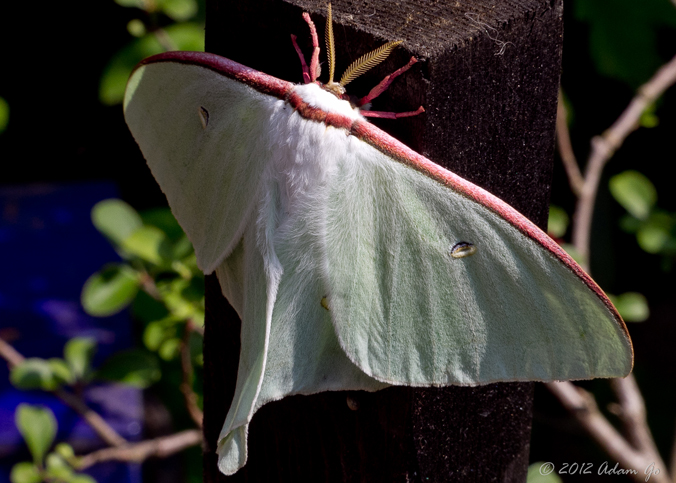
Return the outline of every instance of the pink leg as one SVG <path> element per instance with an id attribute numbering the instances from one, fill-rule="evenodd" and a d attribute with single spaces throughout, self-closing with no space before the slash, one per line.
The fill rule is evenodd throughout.
<path id="1" fill-rule="evenodd" d="M 310 17 L 309 13 L 303 12 L 303 18 L 309 26 L 311 33 L 312 42 L 313 46 L 313 53 L 311 59 L 310 69 L 310 73 L 311 81 L 315 82 L 318 76 L 318 66 L 319 62 L 318 60 L 320 48 L 316 28 Z"/>
<path id="2" fill-rule="evenodd" d="M 421 105 L 416 111 L 405 112 L 401 113 L 386 112 L 380 111 L 370 111 L 360 110 L 360 114 L 366 117 L 381 118 L 392 119 L 396 119 L 406 117 L 410 117 L 418 115 L 426 111 L 424 109 Z"/>
<path id="3" fill-rule="evenodd" d="M 412 57 L 408 63 L 408 64 L 389 75 L 384 78 L 377 86 L 372 89 L 368 95 L 360 99 L 357 103 L 357 108 L 371 101 L 377 97 L 385 91 L 396 77 L 409 70 L 412 65 L 417 62 L 417 58 Z"/>
<path id="4" fill-rule="evenodd" d="M 300 59 L 303 73 L 303 81 L 305 85 L 311 82 L 311 80 L 307 65 L 301 50 L 298 45 L 296 39 L 295 35 L 291 34 L 292 43 Z"/>

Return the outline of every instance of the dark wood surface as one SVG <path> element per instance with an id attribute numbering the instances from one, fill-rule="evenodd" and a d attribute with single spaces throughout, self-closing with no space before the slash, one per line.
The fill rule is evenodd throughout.
<path id="1" fill-rule="evenodd" d="M 362 97 L 384 76 L 415 56 L 421 60 L 374 103 L 373 109 L 400 112 L 424 106 L 427 113 L 412 119 L 375 121 L 379 126 L 434 161 L 498 195 L 543 228 L 546 224 L 554 144 L 554 131 L 562 39 L 562 0 L 434 2 L 430 1 L 367 1 L 333 0 L 338 74 L 354 59 L 389 40 L 406 40 L 385 63 L 349 85 L 349 92 Z M 215 275 L 207 277 L 207 310 L 204 354 L 205 482 L 342 481 L 432 482 L 461 481 L 524 481 L 528 459 L 533 387 L 531 383 L 501 383 L 472 388 L 461 387 L 418 389 L 395 387 L 375 393 L 339 392 L 290 397 L 264 406 L 254 417 L 249 431 L 249 457 L 247 465 L 231 478 L 219 474 L 216 464 L 216 441 L 233 396 L 239 355 L 239 319 L 221 295 Z M 208 3 L 206 49 L 283 79 L 301 82 L 301 70 L 289 36 L 293 32 L 308 57 L 310 52 L 309 31 L 300 14 L 304 9 L 312 13 L 323 46 L 325 3 L 306 0 L 280 1 L 251 1 L 213 0 Z"/>

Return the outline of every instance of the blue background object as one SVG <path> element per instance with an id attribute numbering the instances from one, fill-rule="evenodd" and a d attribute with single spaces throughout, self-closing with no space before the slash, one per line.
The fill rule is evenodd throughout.
<path id="1" fill-rule="evenodd" d="M 43 184 L 0 188 L 0 248 L 3 275 L 0 279 L 0 337 L 12 344 L 25 357 L 63 357 L 63 347 L 67 340 L 76 336 L 87 336 L 97 339 L 98 347 L 93 363 L 96 368 L 110 355 L 132 345 L 131 321 L 127 311 L 105 318 L 97 318 L 87 315 L 80 304 L 80 293 L 85 280 L 106 263 L 120 260 L 111 245 L 91 224 L 90 210 L 98 201 L 118 196 L 114 183 L 94 182 L 65 184 Z M 101 440 L 80 417 L 51 394 L 40 391 L 18 391 L 9 382 L 7 364 L 1 363 L 0 368 L 0 483 L 9 482 L 9 473 L 14 463 L 32 459 L 14 423 L 14 411 L 19 403 L 42 404 L 51 408 L 58 420 L 57 441 L 69 442 L 79 454 L 103 447 Z M 94 384 L 85 391 L 85 401 L 125 438 L 133 441 L 141 439 L 143 406 L 141 390 L 117 384 Z M 86 471 L 100 483 L 141 482 L 140 464 L 105 463 Z"/>

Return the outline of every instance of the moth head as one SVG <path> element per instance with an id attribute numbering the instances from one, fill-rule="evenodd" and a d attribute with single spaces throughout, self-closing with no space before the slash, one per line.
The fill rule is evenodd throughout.
<path id="1" fill-rule="evenodd" d="M 329 81 L 323 85 L 324 89 L 332 93 L 341 99 L 345 97 L 345 86 L 350 82 L 385 60 L 389 55 L 402 41 L 397 41 L 389 42 L 378 48 L 362 56 L 353 62 L 346 70 L 341 77 L 339 82 L 334 82 L 335 60 L 335 47 L 332 23 L 332 14 L 331 5 L 329 2 L 328 9 L 325 36 L 326 45 L 329 69 Z"/>

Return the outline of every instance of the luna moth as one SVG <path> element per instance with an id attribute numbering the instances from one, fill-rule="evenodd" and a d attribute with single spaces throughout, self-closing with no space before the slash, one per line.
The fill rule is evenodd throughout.
<path id="1" fill-rule="evenodd" d="M 505 202 L 416 153 L 365 120 L 362 111 L 343 98 L 341 87 L 316 82 L 316 58 L 304 70 L 305 84 L 295 85 L 210 53 L 170 52 L 142 60 L 130 77 L 124 101 L 125 118 L 173 212 L 194 245 L 198 266 L 207 274 L 216 273 L 223 293 L 242 319 L 240 359 L 235 394 L 218 441 L 219 470 L 232 475 L 247 462 L 247 427 L 255 412 L 266 403 L 290 395 L 339 390 L 378 390 L 391 385 L 427 386 L 478 385 L 501 381 L 545 381 L 625 376 L 634 364 L 631 343 L 623 320 L 600 288 L 552 239 Z M 332 44 L 329 40 L 330 74 L 333 78 Z"/>

